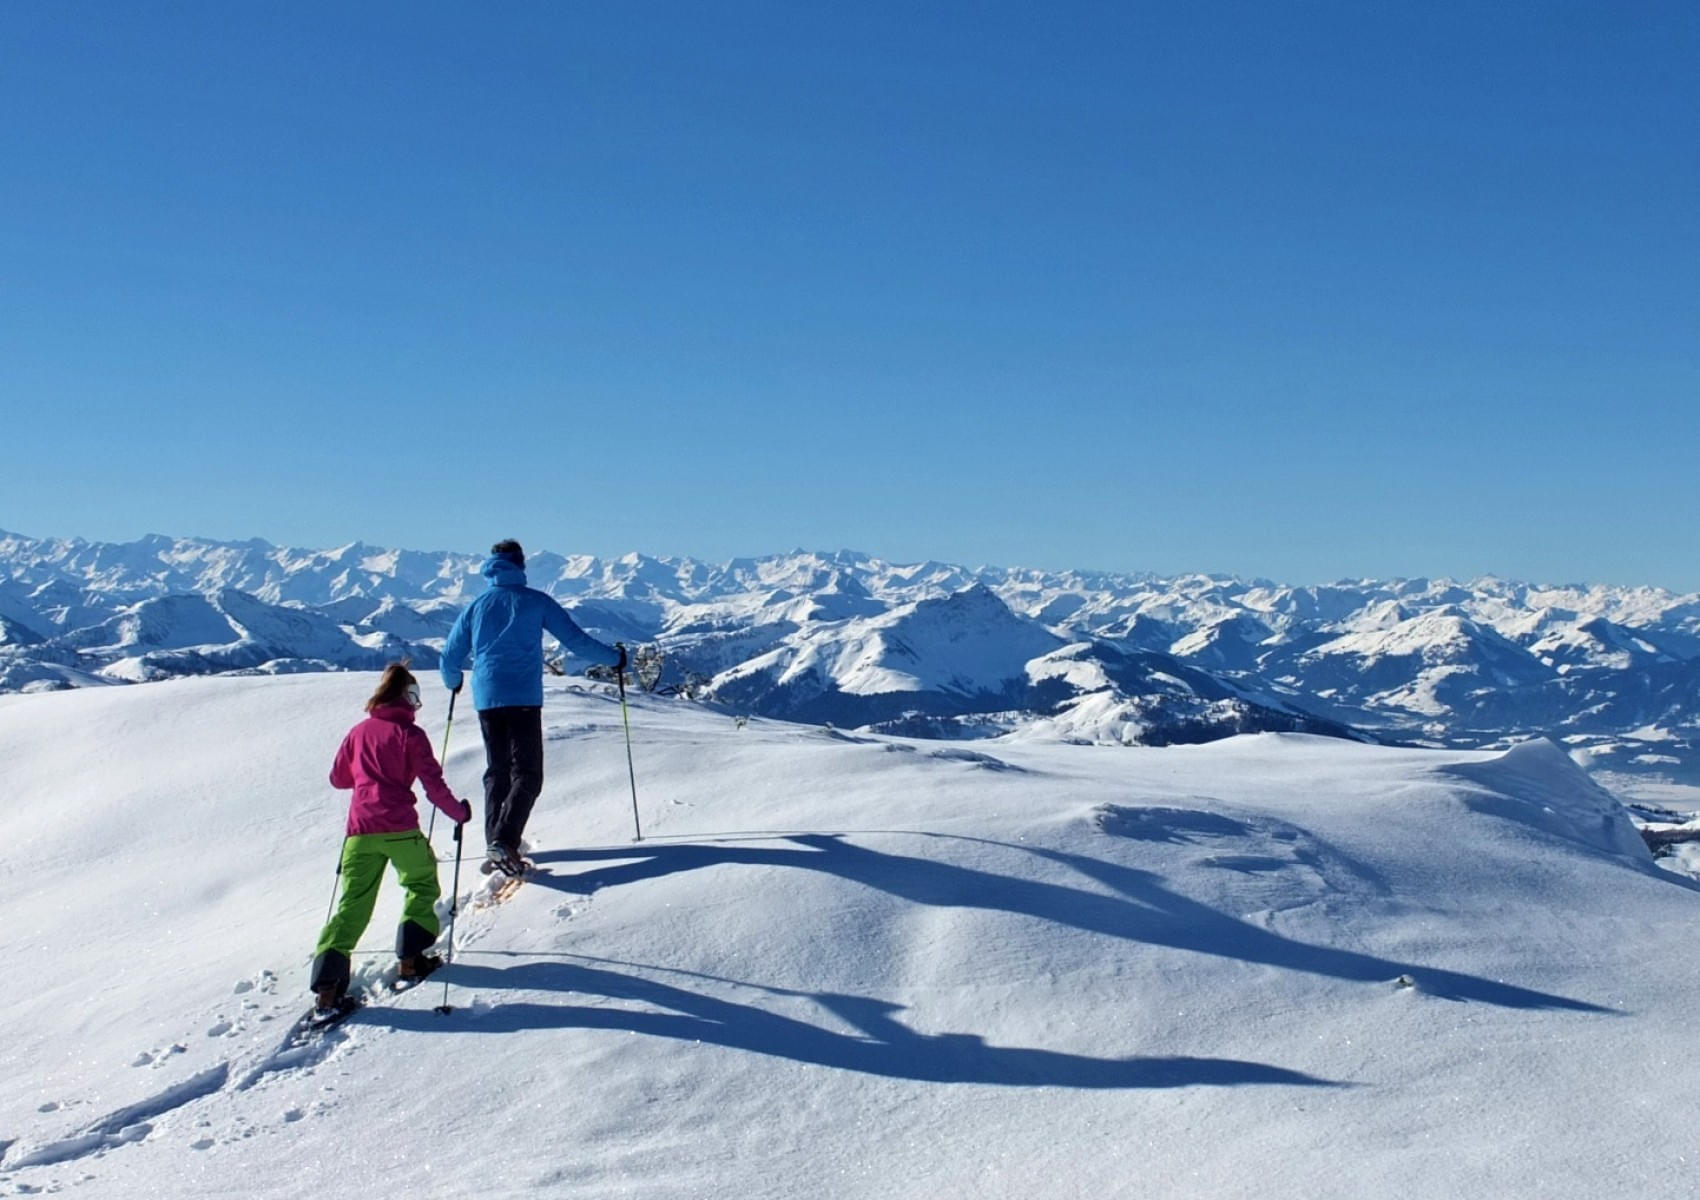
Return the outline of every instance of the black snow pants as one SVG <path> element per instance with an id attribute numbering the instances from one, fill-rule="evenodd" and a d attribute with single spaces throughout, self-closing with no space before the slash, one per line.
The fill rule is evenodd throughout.
<path id="1" fill-rule="evenodd" d="M 487 767 L 484 776 L 486 841 L 518 852 L 522 835 L 543 783 L 543 743 L 540 706 L 519 706 L 484 709 L 478 714 L 486 752 Z"/>

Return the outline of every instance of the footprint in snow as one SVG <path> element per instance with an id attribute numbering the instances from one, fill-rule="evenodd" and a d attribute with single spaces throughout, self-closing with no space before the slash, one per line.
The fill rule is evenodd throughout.
<path id="1" fill-rule="evenodd" d="M 229 1065 L 222 1064 L 138 1102 L 117 1110 L 87 1125 L 83 1130 L 68 1137 L 36 1147 L 8 1166 L 9 1170 L 30 1166 L 61 1164 L 99 1154 L 116 1147 L 144 1140 L 155 1132 L 155 1120 L 193 1102 L 212 1095 L 222 1089 L 228 1080 Z"/>
<path id="2" fill-rule="evenodd" d="M 173 1056 L 187 1052 L 187 1046 L 180 1044 L 174 1044 L 164 1051 L 156 1049 L 139 1052 L 137 1056 L 130 1064 L 131 1068 L 149 1067 L 159 1068 L 166 1065 Z"/>
<path id="3" fill-rule="evenodd" d="M 264 994 L 274 994 L 277 988 L 277 977 L 274 971 L 268 970 L 263 970 L 255 976 L 238 981 L 233 988 L 233 995 L 245 995 L 257 991 Z"/>

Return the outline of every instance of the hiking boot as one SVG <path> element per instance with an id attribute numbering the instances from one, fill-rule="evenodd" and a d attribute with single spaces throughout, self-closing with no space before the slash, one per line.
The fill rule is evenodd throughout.
<path id="1" fill-rule="evenodd" d="M 326 985 L 315 990 L 315 1008 L 321 1012 L 328 1012 L 337 1008 L 342 998 L 342 989 L 334 985 Z"/>
<path id="2" fill-rule="evenodd" d="M 397 977 L 400 980 L 416 981 L 425 977 L 442 965 L 442 958 L 429 952 L 415 955 L 405 956 L 399 959 Z"/>
<path id="3" fill-rule="evenodd" d="M 492 843 L 487 847 L 486 860 L 480 869 L 486 874 L 498 872 L 511 877 L 523 873 L 524 861 L 516 851 L 498 843 Z"/>

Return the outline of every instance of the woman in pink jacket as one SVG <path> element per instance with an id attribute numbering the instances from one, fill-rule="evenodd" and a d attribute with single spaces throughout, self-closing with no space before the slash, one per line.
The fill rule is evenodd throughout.
<path id="1" fill-rule="evenodd" d="M 342 890 L 339 904 L 318 938 L 310 985 L 319 1009 L 333 1009 L 343 1000 L 350 983 L 350 956 L 370 920 L 386 863 L 393 866 L 406 893 L 396 943 L 399 980 L 418 980 L 442 963 L 440 958 L 425 952 L 437 939 L 441 927 L 434 908 L 440 893 L 434 852 L 420 829 L 412 783 L 422 781 L 428 799 L 459 826 L 471 818 L 471 806 L 450 792 L 425 732 L 414 723 L 421 701 L 417 682 L 404 663 L 391 663 L 365 706 L 369 716 L 346 734 L 331 768 L 330 781 L 335 788 L 353 789 L 340 868 Z"/>

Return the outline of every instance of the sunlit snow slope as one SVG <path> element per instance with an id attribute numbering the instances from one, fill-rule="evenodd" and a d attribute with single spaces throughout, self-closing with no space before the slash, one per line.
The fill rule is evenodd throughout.
<path id="1" fill-rule="evenodd" d="M 1163 749 L 901 741 L 731 717 L 645 696 L 631 714 L 644 841 L 636 845 L 619 704 L 605 692 L 556 687 L 547 701 L 548 782 L 530 831 L 543 872 L 506 905 L 469 911 L 479 876 L 464 868 L 455 962 L 421 990 L 382 998 L 306 1051 L 279 1053 L 304 1005 L 306 960 L 330 898 L 346 800 L 324 782 L 332 754 L 374 680 L 372 675 L 193 679 L 144 687 L 0 697 L 0 963 L 0 1195 L 46 1188 L 78 1196 L 1067 1197 L 1679 1197 L 1698 1191 L 1696 888 L 1654 867 L 1621 809 L 1546 742 L 1504 754 L 1395 750 L 1287 734 Z M 477 802 L 482 758 L 472 714 L 462 712 L 450 740 L 449 780 Z M 400 901 L 390 881 L 363 946 L 366 978 L 383 967 Z M 423 721 L 440 745 L 447 696 L 429 686 Z"/>

